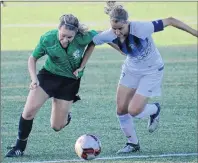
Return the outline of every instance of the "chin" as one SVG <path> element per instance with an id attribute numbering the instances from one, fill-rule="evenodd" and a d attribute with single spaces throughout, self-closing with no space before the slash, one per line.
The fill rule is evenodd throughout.
<path id="1" fill-rule="evenodd" d="M 122 37 L 124 35 L 121 34 L 119 35 L 116 36 L 118 37 Z"/>
<path id="2" fill-rule="evenodd" d="M 69 44 L 61 44 L 63 48 L 66 48 L 68 45 Z"/>

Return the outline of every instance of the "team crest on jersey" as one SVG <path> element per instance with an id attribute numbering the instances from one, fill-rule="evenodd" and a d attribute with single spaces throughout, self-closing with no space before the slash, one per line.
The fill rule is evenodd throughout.
<path id="1" fill-rule="evenodd" d="M 81 54 L 80 50 L 76 50 L 73 54 L 74 58 L 78 58 L 82 55 L 79 54 Z"/>
<path id="2" fill-rule="evenodd" d="M 128 45 L 133 49 L 137 47 L 133 44 Z"/>

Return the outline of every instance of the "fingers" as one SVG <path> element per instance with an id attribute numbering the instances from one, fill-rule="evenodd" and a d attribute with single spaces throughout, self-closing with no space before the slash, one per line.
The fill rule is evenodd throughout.
<path id="1" fill-rule="evenodd" d="M 76 70 L 73 74 L 76 76 L 77 76 L 78 72 Z"/>
<path id="2" fill-rule="evenodd" d="M 73 73 L 76 77 L 77 78 L 78 78 L 82 77 L 83 73 L 82 69 L 83 71 L 83 68 L 78 68 L 80 69 L 76 69 Z"/>
<path id="3" fill-rule="evenodd" d="M 31 83 L 29 88 L 31 89 L 29 90 L 32 90 L 36 88 L 36 86 L 37 88 L 39 84 L 36 82 L 35 83 Z"/>
<path id="4" fill-rule="evenodd" d="M 72 73 L 75 75 L 78 79 L 78 77 L 79 69 L 78 71 L 78 69 Z"/>

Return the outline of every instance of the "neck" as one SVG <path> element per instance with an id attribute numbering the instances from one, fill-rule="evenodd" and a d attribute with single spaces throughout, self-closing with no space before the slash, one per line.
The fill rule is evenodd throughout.
<path id="1" fill-rule="evenodd" d="M 130 31 L 130 23 L 128 23 L 127 27 L 127 31 L 124 35 L 124 37 L 127 37 L 129 35 Z"/>

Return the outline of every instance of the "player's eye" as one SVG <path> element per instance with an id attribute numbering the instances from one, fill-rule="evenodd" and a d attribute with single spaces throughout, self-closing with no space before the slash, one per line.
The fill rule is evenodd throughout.
<path id="1" fill-rule="evenodd" d="M 122 30 L 124 28 L 122 27 L 120 28 L 111 28 L 114 30 Z"/>
<path id="2" fill-rule="evenodd" d="M 62 37 L 66 37 L 66 35 L 62 34 L 61 35 Z"/>

